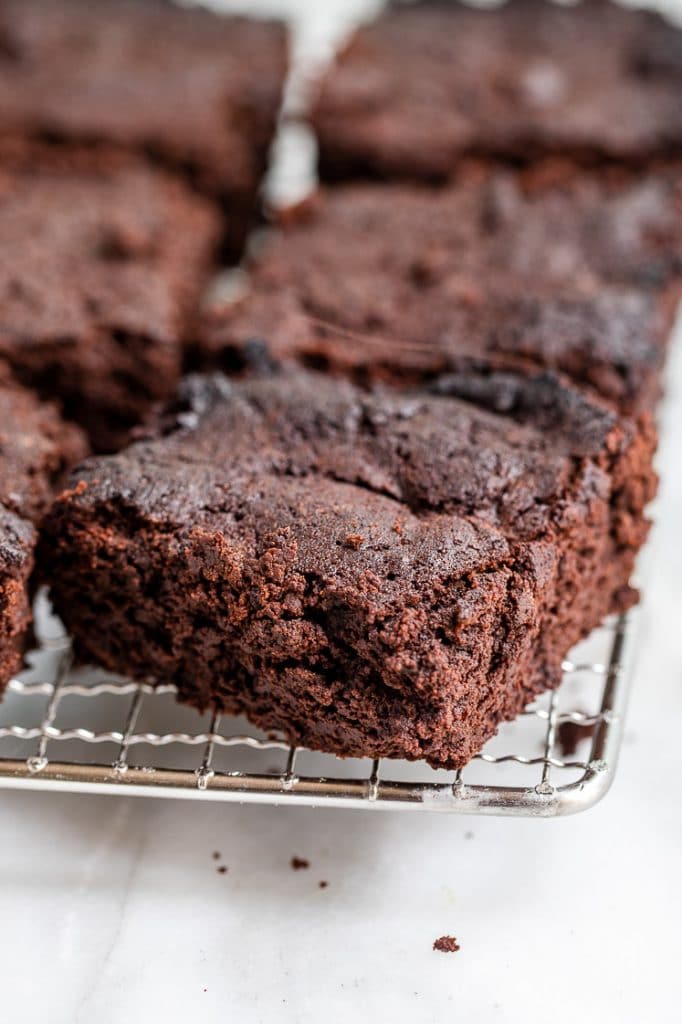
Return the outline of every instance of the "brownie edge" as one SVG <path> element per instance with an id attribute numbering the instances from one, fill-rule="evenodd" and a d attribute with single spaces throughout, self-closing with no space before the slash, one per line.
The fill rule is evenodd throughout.
<path id="1" fill-rule="evenodd" d="M 37 536 L 33 526 L 0 504 L 0 698 L 10 678 L 21 668 L 22 657 L 27 645 L 32 618 L 30 600 L 30 578 L 33 567 L 33 553 Z"/>
<path id="2" fill-rule="evenodd" d="M 71 150 L 66 153 L 43 146 L 0 147 L 2 198 L 0 205 L 0 358 L 10 364 L 17 377 L 44 397 L 59 399 L 67 415 L 85 427 L 96 450 L 112 451 L 126 442 L 130 429 L 144 419 L 154 405 L 171 397 L 180 377 L 185 336 L 212 268 L 219 231 L 219 214 L 213 206 L 189 191 L 182 182 L 137 158 L 112 151 Z"/>

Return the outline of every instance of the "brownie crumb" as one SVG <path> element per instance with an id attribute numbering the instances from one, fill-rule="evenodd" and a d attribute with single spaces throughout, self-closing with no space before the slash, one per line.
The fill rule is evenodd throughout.
<path id="1" fill-rule="evenodd" d="M 578 745 L 580 741 L 593 735 L 595 728 L 595 723 L 582 723 L 568 720 L 560 723 L 557 730 L 557 742 L 561 753 L 564 757 L 572 755 L 576 752 Z"/>
<path id="2" fill-rule="evenodd" d="M 446 935 L 444 935 L 434 941 L 433 948 L 435 951 L 451 953 L 459 951 L 460 947 L 455 937 Z"/>
<path id="3" fill-rule="evenodd" d="M 212 859 L 215 860 L 219 860 L 221 857 L 221 853 L 218 851 L 213 851 L 212 855 Z"/>
<path id="4" fill-rule="evenodd" d="M 320 889 L 324 889 L 328 887 L 329 882 L 325 880 L 321 880 L 318 882 L 318 886 Z"/>
<path id="5" fill-rule="evenodd" d="M 350 534 L 345 537 L 345 546 L 354 550 L 358 550 L 362 545 L 365 539 L 362 535 L 358 534 Z"/>
<path id="6" fill-rule="evenodd" d="M 223 865 L 221 865 L 217 868 L 217 872 L 220 874 L 226 874 L 228 870 L 227 866 Z"/>
<path id="7" fill-rule="evenodd" d="M 295 856 L 293 856 L 290 863 L 292 869 L 297 871 L 304 869 L 308 869 L 310 865 L 309 860 Z"/>

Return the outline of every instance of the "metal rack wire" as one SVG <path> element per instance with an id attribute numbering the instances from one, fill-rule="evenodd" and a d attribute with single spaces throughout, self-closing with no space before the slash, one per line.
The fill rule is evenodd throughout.
<path id="1" fill-rule="evenodd" d="M 463 813 L 550 816 L 572 813 L 591 807 L 606 793 L 615 771 L 627 698 L 632 625 L 631 616 L 614 619 L 598 630 L 565 662 L 562 686 L 533 704 L 517 721 L 503 726 L 498 736 L 460 772 L 435 771 L 424 763 L 344 759 L 290 747 L 282 737 L 262 734 L 243 719 L 202 715 L 176 703 L 174 686 L 139 684 L 92 669 L 73 669 L 69 639 L 61 633 L 42 608 L 37 614 L 47 627 L 25 673 L 11 682 L 0 712 L 0 786 L 6 787 L 289 804 L 329 805 L 359 808 L 425 809 Z M 574 755 L 560 752 L 564 723 L 575 723 L 582 738 Z"/>

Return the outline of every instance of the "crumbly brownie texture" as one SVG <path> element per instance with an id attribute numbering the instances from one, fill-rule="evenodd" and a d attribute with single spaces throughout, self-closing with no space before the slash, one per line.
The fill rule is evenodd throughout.
<path id="1" fill-rule="evenodd" d="M 74 637 L 80 656 L 143 679 L 177 683 L 181 699 L 197 707 L 246 713 L 260 728 L 282 730 L 291 741 L 344 755 L 426 757 L 433 765 L 462 766 L 506 718 L 514 717 L 537 692 L 559 683 L 564 652 L 608 613 L 626 606 L 634 599 L 628 583 L 635 553 L 647 531 L 642 511 L 652 492 L 651 435 L 552 375 L 457 373 L 437 381 L 432 390 L 365 392 L 345 381 L 297 371 L 234 383 L 221 376 L 188 378 L 178 404 L 155 434 L 115 456 L 85 461 L 51 511 L 45 539 L 54 603 Z"/>
<path id="2" fill-rule="evenodd" d="M 0 173 L 0 359 L 6 359 L 20 379 L 44 395 L 61 399 L 67 415 L 86 427 L 97 450 L 109 450 L 123 444 L 130 427 L 142 420 L 153 403 L 169 398 L 178 383 L 182 358 L 182 336 L 209 271 L 219 229 L 217 213 L 203 200 L 189 193 L 183 184 L 138 160 L 114 153 L 56 153 L 32 146 L 5 151 L 5 170 Z"/>
<path id="3" fill-rule="evenodd" d="M 249 296 L 207 317 L 200 337 L 197 363 L 235 372 L 266 352 L 275 360 L 297 358 L 310 366 L 356 373 L 361 379 L 442 371 L 447 365 L 484 356 L 521 360 L 561 370 L 590 385 L 628 411 L 652 405 L 659 393 L 661 369 L 676 299 L 682 293 L 682 176 L 676 168 L 634 177 L 626 173 L 577 173 L 553 161 L 524 174 L 474 163 L 463 169 L 457 182 L 440 190 L 398 185 L 356 185 L 327 190 L 265 247 L 253 269 Z"/>
<path id="4" fill-rule="evenodd" d="M 77 428 L 62 422 L 53 406 L 39 403 L 35 396 L 16 385 L 0 364 L 0 409 L 2 413 L 0 424 L 0 693 L 20 664 L 31 621 L 29 581 L 33 567 L 36 536 L 34 525 L 39 522 L 67 468 L 85 454 L 85 442 Z"/>
<path id="5" fill-rule="evenodd" d="M 654 12 L 627 10 L 618 4 L 592 0 L 568 7 L 544 0 L 512 0 L 500 8 L 482 11 L 457 2 L 426 2 L 392 7 L 383 17 L 358 31 L 326 78 L 312 119 L 319 137 L 322 177 L 337 178 L 353 175 L 444 179 L 463 154 L 502 156 L 525 162 L 543 154 L 565 153 L 582 160 L 626 159 L 638 162 L 653 155 L 680 153 L 682 146 L 682 33 Z"/>
<path id="6" fill-rule="evenodd" d="M 25 519 L 38 523 L 51 501 L 55 490 L 62 482 L 67 470 L 86 454 L 85 440 L 77 427 L 62 421 L 54 404 L 40 402 L 36 396 L 16 383 L 6 368 L 0 365 L 0 503 Z"/>
<path id="7" fill-rule="evenodd" d="M 187 177 L 195 187 L 224 201 L 230 218 L 229 230 L 234 243 L 242 234 L 251 215 L 278 113 L 287 60 L 285 28 L 280 23 L 217 15 L 205 10 L 184 8 L 163 0 L 15 0 L 0 0 L 0 135 L 64 143 L 115 144 L 153 157 Z"/>

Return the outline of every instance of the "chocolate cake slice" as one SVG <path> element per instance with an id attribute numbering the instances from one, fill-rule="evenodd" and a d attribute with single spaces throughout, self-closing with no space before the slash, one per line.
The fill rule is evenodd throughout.
<path id="1" fill-rule="evenodd" d="M 348 373 L 362 380 L 384 378 L 407 380 L 482 358 L 559 369 L 581 383 L 588 383 L 629 413 L 652 406 L 660 391 L 660 376 L 676 301 L 682 292 L 682 174 L 673 168 L 645 174 L 576 172 L 562 164 L 544 163 L 525 173 L 476 163 L 464 167 L 453 184 L 439 189 L 399 185 L 353 185 L 327 190 L 265 246 L 252 268 L 248 294 L 238 302 L 212 312 L 203 325 L 196 364 L 237 372 L 263 356 Z"/>
<path id="2" fill-rule="evenodd" d="M 0 694 L 20 664 L 27 640 L 31 621 L 30 598 L 30 583 L 37 537 L 36 528 L 67 468 L 85 454 L 85 442 L 77 428 L 63 423 L 53 405 L 39 403 L 36 397 L 14 383 L 0 363 Z"/>
<path id="3" fill-rule="evenodd" d="M 232 246 L 238 246 L 254 214 L 257 194 L 278 115 L 287 62 L 286 28 L 278 22 L 226 16 L 161 0 L 0 0 L 0 136 L 49 141 L 56 146 L 112 144 L 152 158 L 186 178 L 192 186 L 221 201 L 228 215 L 228 229 Z"/>
<path id="4" fill-rule="evenodd" d="M 682 32 L 653 11 L 633 10 L 605 0 L 588 0 L 570 5 L 541 0 L 511 0 L 499 7 L 483 9 L 448 0 L 423 0 L 419 3 L 393 4 L 378 20 L 359 29 L 324 80 L 312 119 L 319 138 L 321 174 L 326 178 L 365 176 L 435 179 L 447 178 L 462 155 L 496 156 L 524 163 L 543 155 L 560 153 L 585 162 L 620 160 L 639 163 L 654 156 L 679 155 L 682 149 Z"/>
<path id="5" fill-rule="evenodd" d="M 60 399 L 68 416 L 86 428 L 96 449 L 109 450 L 123 444 L 130 428 L 141 421 L 155 402 L 169 398 L 180 376 L 183 336 L 210 269 L 219 229 L 218 216 L 212 207 L 169 176 L 134 158 L 110 152 L 53 152 L 42 147 L 22 146 L 4 150 L 5 171 L 0 173 L 0 355 L 22 381 L 45 396 Z"/>
<path id="6" fill-rule="evenodd" d="M 433 765 L 460 767 L 480 748 L 502 720 L 514 717 L 535 694 L 558 683 L 565 651 L 609 613 L 627 607 L 635 596 L 628 583 L 635 555 L 647 532 L 643 510 L 653 491 L 652 432 L 619 417 L 612 409 L 551 374 L 500 373 L 491 370 L 450 374 L 414 391 L 361 390 L 349 382 L 299 370 L 235 383 L 220 375 L 187 379 L 176 405 L 152 433 L 116 456 L 91 459 L 80 466 L 49 515 L 44 542 L 54 604 L 74 638 L 79 655 L 136 678 L 177 684 L 180 699 L 202 709 L 244 712 L 261 728 L 282 730 L 292 742 L 344 755 L 425 758 Z"/>

